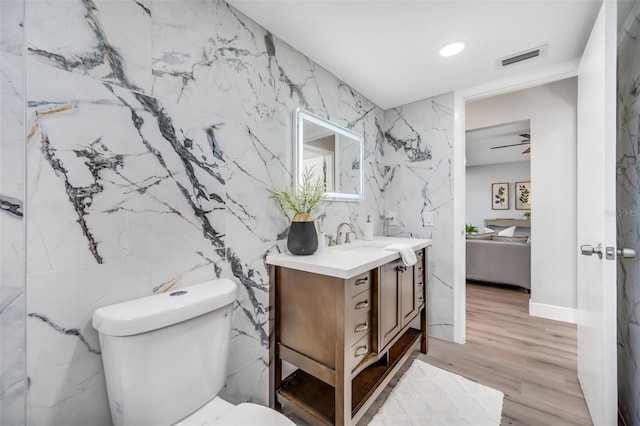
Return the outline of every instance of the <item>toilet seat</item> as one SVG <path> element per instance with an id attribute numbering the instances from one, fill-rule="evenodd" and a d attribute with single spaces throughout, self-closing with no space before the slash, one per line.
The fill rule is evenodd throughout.
<path id="1" fill-rule="evenodd" d="M 189 416 L 174 425 L 175 426 L 231 426 L 235 425 L 242 426 L 296 426 L 293 422 L 279 412 L 264 406 L 258 404 L 248 403 L 242 403 L 238 405 L 231 404 L 219 397 L 215 397 L 201 408 Z"/>
<path id="2" fill-rule="evenodd" d="M 255 426 L 295 426 L 295 424 L 281 413 L 267 407 L 261 405 L 250 403 L 241 403 L 214 422 L 213 425 L 232 425 Z"/>

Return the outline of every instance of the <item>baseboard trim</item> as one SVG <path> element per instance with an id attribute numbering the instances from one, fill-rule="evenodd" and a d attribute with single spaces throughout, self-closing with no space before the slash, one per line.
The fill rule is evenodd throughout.
<path id="1" fill-rule="evenodd" d="M 574 309 L 558 306 L 539 303 L 529 301 L 529 315 L 549 319 L 571 323 L 576 324 L 577 322 L 577 311 Z"/>

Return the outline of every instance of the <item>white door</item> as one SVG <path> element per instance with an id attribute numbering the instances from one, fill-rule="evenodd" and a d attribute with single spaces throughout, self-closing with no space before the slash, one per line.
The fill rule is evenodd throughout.
<path id="1" fill-rule="evenodd" d="M 616 235 L 616 159 L 615 155 L 616 145 L 616 16 L 617 10 L 615 1 L 605 0 L 596 21 L 579 66 L 578 101 L 577 211 L 577 235 L 579 248 L 577 265 L 578 349 L 578 375 L 594 425 L 617 425 L 616 300 L 616 263 L 615 259 Z"/>

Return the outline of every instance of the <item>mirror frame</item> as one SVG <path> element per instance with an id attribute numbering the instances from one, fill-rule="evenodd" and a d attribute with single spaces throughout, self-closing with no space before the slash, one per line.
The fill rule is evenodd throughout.
<path id="1" fill-rule="evenodd" d="M 303 164 L 304 134 L 304 121 L 306 120 L 330 130 L 341 135 L 354 139 L 358 143 L 360 148 L 359 155 L 359 161 L 360 165 L 359 174 L 359 185 L 360 189 L 359 194 L 353 194 L 334 192 L 326 192 L 325 195 L 328 201 L 361 201 L 364 197 L 364 185 L 363 170 L 364 166 L 363 162 L 364 158 L 364 140 L 363 136 L 356 133 L 351 130 L 333 123 L 319 116 L 301 108 L 297 108 L 294 114 L 295 125 L 294 144 L 294 151 L 295 187 L 301 186 L 304 169 Z"/>

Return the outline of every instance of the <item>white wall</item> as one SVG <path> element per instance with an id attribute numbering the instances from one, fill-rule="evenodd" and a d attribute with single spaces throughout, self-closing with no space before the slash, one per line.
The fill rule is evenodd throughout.
<path id="1" fill-rule="evenodd" d="M 531 163 L 532 201 L 532 288 L 531 305 L 549 305 L 553 307 L 575 309 L 576 305 L 576 144 L 576 123 L 577 79 L 572 78 L 529 89 L 466 103 L 466 128 L 470 129 L 530 118 L 532 143 Z"/>
<path id="2" fill-rule="evenodd" d="M 484 219 L 499 218 L 508 218 L 523 219 L 525 210 L 515 210 L 515 182 L 530 181 L 530 161 L 515 162 L 486 165 L 472 166 L 466 168 L 466 219 L 465 223 L 475 225 L 481 233 L 484 226 Z M 491 204 L 491 183 L 509 182 L 509 210 L 493 210 Z M 518 235 L 529 235 L 529 228 L 517 228 Z"/>

